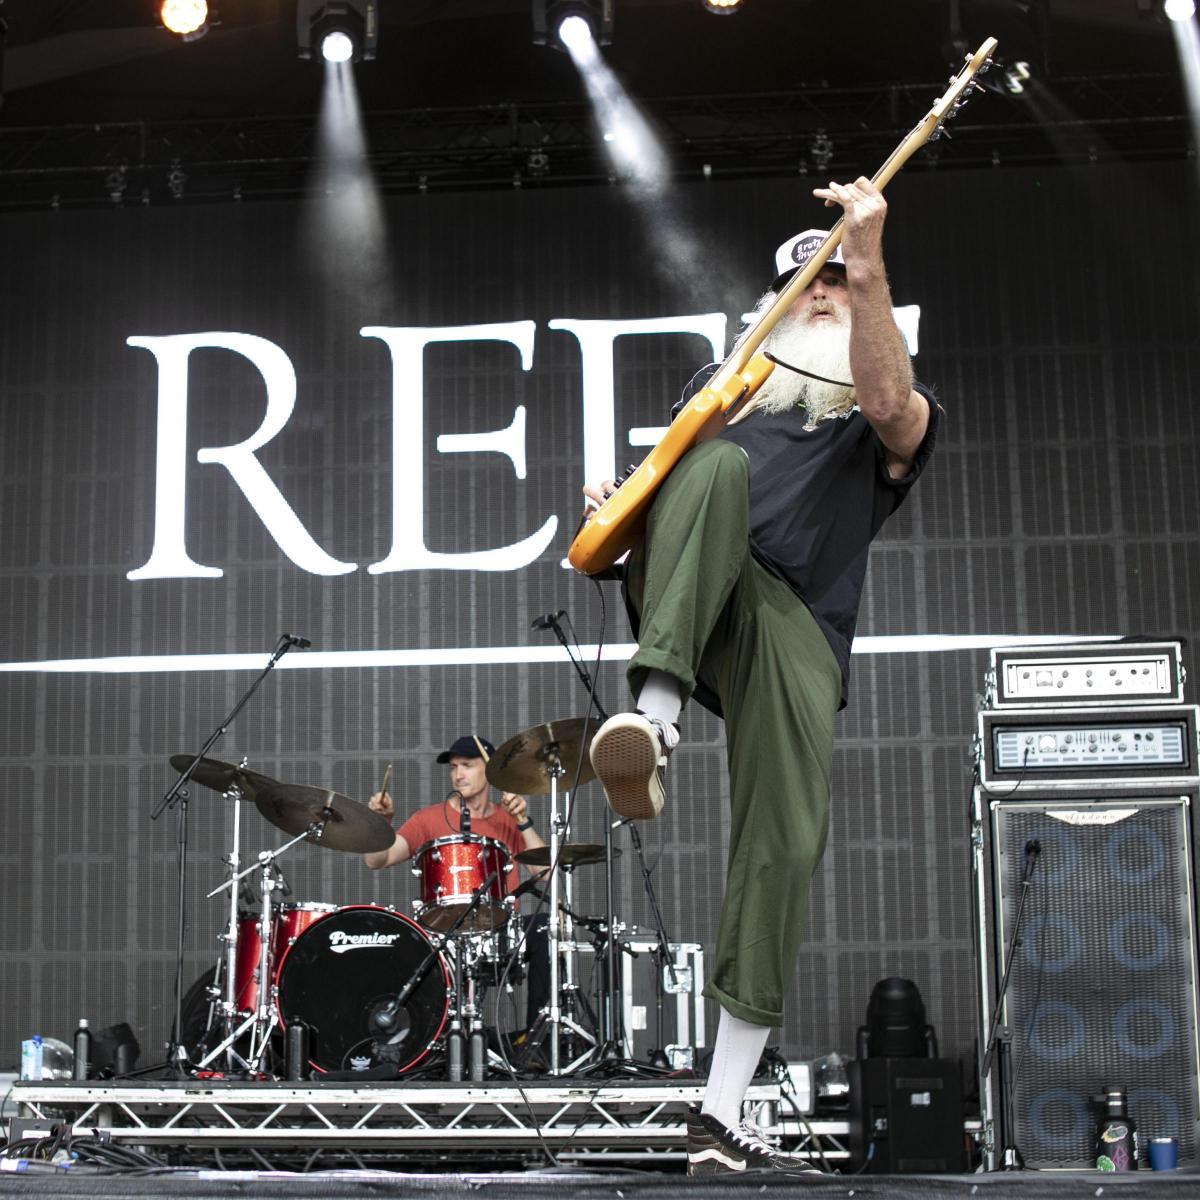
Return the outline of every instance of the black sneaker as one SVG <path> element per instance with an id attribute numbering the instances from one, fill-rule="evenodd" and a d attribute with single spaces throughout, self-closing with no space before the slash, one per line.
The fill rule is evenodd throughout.
<path id="1" fill-rule="evenodd" d="M 754 1170 L 801 1174 L 824 1174 L 805 1158 L 780 1152 L 770 1145 L 757 1127 L 751 1121 L 744 1121 L 738 1129 L 730 1129 L 712 1116 L 693 1109 L 687 1115 L 687 1176 L 692 1177 L 713 1174 Z"/>
<path id="2" fill-rule="evenodd" d="M 679 727 L 637 712 L 616 714 L 603 724 L 593 738 L 590 749 L 590 760 L 612 810 L 620 817 L 635 820 L 647 820 L 656 817 L 662 809 L 665 798 L 665 768 L 668 757 L 679 741 Z"/>

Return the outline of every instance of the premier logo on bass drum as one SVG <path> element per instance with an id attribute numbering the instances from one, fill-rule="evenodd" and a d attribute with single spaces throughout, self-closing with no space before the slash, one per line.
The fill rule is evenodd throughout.
<path id="1" fill-rule="evenodd" d="M 376 947 L 391 947 L 398 938 L 402 936 L 398 933 L 392 934 L 374 933 L 358 935 L 345 933 L 341 931 L 334 931 L 329 934 L 329 945 L 332 952 L 336 954 L 342 954 L 349 950 Z"/>

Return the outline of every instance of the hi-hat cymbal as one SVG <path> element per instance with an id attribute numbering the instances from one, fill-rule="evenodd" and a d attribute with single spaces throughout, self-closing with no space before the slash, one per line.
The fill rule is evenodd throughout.
<path id="1" fill-rule="evenodd" d="M 200 785 L 225 794 L 235 784 L 241 790 L 243 800 L 254 801 L 258 795 L 276 785 L 278 781 L 247 768 L 208 758 L 202 758 L 190 778 Z M 174 754 L 169 759 L 171 766 L 177 771 L 182 773 L 193 762 L 194 754 Z"/>
<path id="2" fill-rule="evenodd" d="M 559 865 L 566 868 L 597 863 L 605 861 L 605 849 L 603 845 L 578 843 L 569 843 L 559 847 L 558 861 Z M 545 867 L 551 864 L 551 850 L 548 845 L 524 850 L 515 855 L 516 860 L 524 865 L 534 867 Z M 620 849 L 613 849 L 614 858 L 620 854 Z"/>
<path id="3" fill-rule="evenodd" d="M 575 785 L 577 768 L 583 763 L 577 781 L 581 785 L 595 778 L 587 751 L 598 724 L 595 720 L 586 722 L 587 744 L 583 742 L 585 723 L 583 718 L 569 718 L 537 725 L 517 734 L 501 745 L 488 760 L 486 775 L 489 782 L 506 791 L 528 796 L 548 793 L 551 789 L 551 776 L 558 763 L 563 768 L 558 777 L 558 788 L 568 789 Z"/>
<path id="4" fill-rule="evenodd" d="M 328 848 L 359 853 L 375 852 L 390 848 L 395 841 L 395 834 L 390 824 L 382 815 L 332 790 L 305 785 L 277 784 L 256 798 L 255 803 L 260 813 L 271 823 L 290 835 L 300 834 L 317 822 L 325 821 L 324 831 L 319 839 L 312 839 L 315 844 Z"/>

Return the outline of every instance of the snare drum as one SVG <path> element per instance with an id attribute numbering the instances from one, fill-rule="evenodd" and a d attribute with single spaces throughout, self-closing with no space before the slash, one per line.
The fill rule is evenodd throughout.
<path id="1" fill-rule="evenodd" d="M 425 843 L 415 851 L 413 873 L 420 878 L 420 905 L 417 919 L 426 927 L 439 931 L 447 931 L 469 906 L 473 895 L 483 884 L 488 883 L 474 912 L 459 928 L 467 931 L 490 930 L 505 924 L 510 912 L 504 901 L 508 891 L 508 877 L 513 868 L 507 848 L 494 839 L 472 834 L 461 834 L 435 839 Z"/>

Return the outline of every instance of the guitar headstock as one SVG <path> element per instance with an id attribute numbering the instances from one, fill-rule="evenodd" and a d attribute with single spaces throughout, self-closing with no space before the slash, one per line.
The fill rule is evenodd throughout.
<path id="1" fill-rule="evenodd" d="M 956 117 L 975 91 L 984 89 L 977 77 L 992 67 L 992 56 L 998 44 L 996 38 L 988 37 L 973 54 L 964 56 L 964 65 L 959 72 L 951 77 L 947 89 L 935 103 L 919 127 L 930 142 L 944 135 L 948 137 L 945 127 L 946 122 Z"/>

